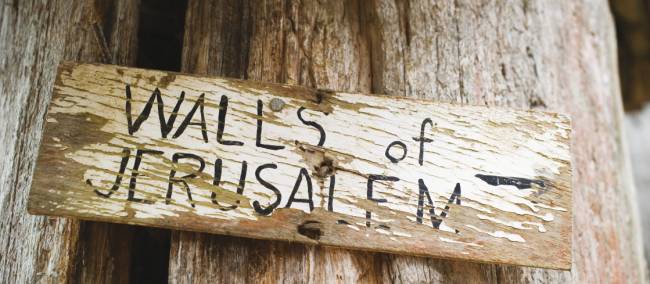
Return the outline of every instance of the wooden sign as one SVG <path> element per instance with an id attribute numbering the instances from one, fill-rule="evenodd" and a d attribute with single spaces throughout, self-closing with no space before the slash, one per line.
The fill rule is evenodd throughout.
<path id="1" fill-rule="evenodd" d="M 570 122 L 565 116 L 550 113 L 440 104 L 418 100 L 333 92 L 298 87 L 103 65 L 63 63 L 59 69 L 28 205 L 30 213 L 151 226 L 396 253 L 564 269 L 571 267 L 571 209 Z"/>

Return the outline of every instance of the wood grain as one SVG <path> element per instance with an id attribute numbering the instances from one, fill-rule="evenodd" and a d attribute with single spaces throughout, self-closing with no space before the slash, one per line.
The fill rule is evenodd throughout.
<path id="1" fill-rule="evenodd" d="M 279 282 L 446 283 L 538 283 L 645 282 L 646 276 L 633 199 L 635 189 L 625 180 L 629 171 L 623 150 L 619 123 L 611 118 L 622 114 L 617 80 L 614 27 L 606 1 L 550 2 L 522 1 L 489 2 L 463 1 L 434 2 L 423 1 L 346 1 L 344 6 L 338 1 L 269 1 L 244 5 L 242 27 L 254 27 L 244 32 L 243 41 L 251 44 L 233 48 L 218 38 L 232 29 L 231 25 L 215 23 L 210 15 L 196 12 L 205 9 L 218 13 L 232 1 L 197 1 L 190 1 L 186 27 L 186 36 L 202 40 L 203 46 L 185 44 L 185 51 L 209 49 L 234 51 L 208 53 L 199 58 L 187 58 L 205 63 L 224 58 L 244 57 L 237 69 L 242 71 L 229 76 L 342 90 L 381 93 L 388 95 L 405 95 L 459 104 L 508 106 L 517 109 L 539 108 L 569 113 L 573 119 L 573 128 L 583 137 L 573 140 L 574 168 L 575 233 L 573 237 L 574 257 L 572 272 L 381 254 L 374 254 L 311 246 L 292 246 L 289 251 L 280 243 L 179 232 L 173 238 L 169 281 L 176 283 L 207 283 L 213 279 L 241 283 L 254 281 Z M 186 69 L 187 72 L 205 72 L 224 76 L 233 71 L 221 66 L 202 65 L 208 69 Z M 191 28 L 199 23 L 208 28 L 199 33 Z M 207 264 L 229 264 L 227 268 L 222 266 L 205 269 Z M 326 64 L 340 61 L 347 64 Z"/>
<path id="2" fill-rule="evenodd" d="M 31 216 L 26 213 L 28 191 L 42 133 L 43 119 L 50 98 L 58 63 L 64 56 L 67 35 L 74 23 L 80 19 L 81 3 L 70 1 L 3 1 L 0 10 L 0 117 L 2 124 L 0 128 L 0 156 L 3 160 L 0 164 L 0 215 L 4 217 L 0 221 L 0 282 L 9 283 L 51 283 L 67 281 L 73 261 L 72 257 L 77 238 L 78 223 L 65 219 Z"/>
<path id="3" fill-rule="evenodd" d="M 139 1 L 85 1 L 75 5 L 79 17 L 69 29 L 66 35 L 66 45 L 63 59 L 78 62 L 89 62 L 108 63 L 124 65 L 134 65 L 137 52 L 137 40 Z M 69 281 L 81 283 L 125 283 L 131 276 L 132 258 L 135 228 L 119 224 L 111 224 L 99 222 L 72 220 L 75 229 L 71 231 L 69 238 L 77 241 L 71 250 L 71 260 Z"/>
<path id="4" fill-rule="evenodd" d="M 614 282 L 645 283 L 646 277 L 634 200 L 635 190 L 630 181 L 628 162 L 620 125 L 622 111 L 616 61 L 616 38 L 607 2 L 600 0 L 556 2 L 521 1 L 483 2 L 469 1 L 429 2 L 347 1 L 341 6 L 339 1 L 288 1 L 244 2 L 242 22 L 237 26 L 248 27 L 239 43 L 215 40 L 234 27 L 229 21 L 220 27 L 211 22 L 212 14 L 194 14 L 187 22 L 203 23 L 210 28 L 200 33 L 187 33 L 215 51 L 203 54 L 205 62 L 221 56 L 243 58 L 238 64 L 208 66 L 200 72 L 358 92 L 403 95 L 383 88 L 411 90 L 403 94 L 434 100 L 477 105 L 497 105 L 519 109 L 538 108 L 569 113 L 573 122 L 574 208 L 573 263 L 572 272 L 364 252 L 176 231 L 170 262 L 170 282 L 210 283 L 216 281 L 246 283 L 252 281 L 287 282 L 526 283 L 593 283 Z M 73 23 L 81 1 L 11 1 L 2 6 L 0 36 L 2 124 L 0 135 L 3 144 L 0 182 L 3 220 L 0 226 L 1 246 L 6 248 L 0 256 L 0 275 L 4 282 L 66 282 L 69 258 L 67 233 L 68 219 L 29 216 L 24 210 L 45 111 L 54 81 L 55 68 L 62 55 L 64 39 Z M 202 45 L 185 45 L 188 50 L 199 50 Z M 379 78 L 407 78 L 394 81 Z M 346 64 L 326 64 L 332 60 Z M 239 1 L 218 1 L 226 4 Z M 189 1 L 195 3 L 217 1 Z"/>
<path id="5" fill-rule="evenodd" d="M 570 267 L 570 182 L 569 121 L 563 116 L 540 112 L 512 111 L 481 107 L 460 107 L 413 100 L 396 99 L 222 79 L 100 65 L 63 63 L 58 74 L 28 208 L 33 213 L 185 229 L 241 236 L 393 252 L 566 269 Z M 154 103 L 162 125 L 153 114 Z"/>

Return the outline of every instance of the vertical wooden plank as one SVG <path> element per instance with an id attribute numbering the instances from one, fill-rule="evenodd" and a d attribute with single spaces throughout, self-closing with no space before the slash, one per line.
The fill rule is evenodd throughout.
<path id="1" fill-rule="evenodd" d="M 56 282 L 65 281 L 70 260 L 69 251 L 75 242 L 75 238 L 68 238 L 77 228 L 76 223 L 63 219 L 30 216 L 26 214 L 27 195 L 42 128 L 42 118 L 49 99 L 58 61 L 63 55 L 67 32 L 80 11 L 72 1 L 14 1 L 3 2 L 0 11 L 0 95 L 0 145 L 0 159 L 0 215 L 3 216 L 0 221 L 0 282 L 12 283 Z"/>
<path id="2" fill-rule="evenodd" d="M 96 0 L 77 3 L 81 10 L 80 17 L 74 24 L 67 36 L 64 59 L 79 62 L 99 62 L 126 65 L 134 65 L 137 54 L 137 39 L 139 11 L 139 1 L 112 1 Z M 83 283 L 123 283 L 128 281 L 130 276 L 132 244 L 134 230 L 131 226 L 109 224 L 105 223 L 79 221 L 78 226 L 78 232 L 71 232 L 77 236 L 69 236 L 78 240 L 75 247 L 70 251 L 74 256 L 69 281 Z"/>
<path id="3" fill-rule="evenodd" d="M 452 264 L 459 271 L 481 270 L 503 282 L 608 282 L 637 282 L 646 280 L 638 235 L 638 219 L 633 201 L 634 189 L 628 181 L 629 170 L 623 142 L 620 138 L 622 109 L 616 69 L 615 40 L 607 3 L 595 1 L 573 2 L 550 6 L 540 3 L 526 3 L 455 1 L 452 5 L 428 4 L 424 2 L 412 2 L 408 5 L 395 4 L 390 1 L 378 1 L 373 12 L 377 17 L 371 23 L 372 50 L 386 50 L 383 56 L 373 57 L 373 73 L 381 77 L 372 82 L 376 92 L 396 93 L 458 103 L 510 106 L 517 108 L 541 108 L 568 113 L 572 116 L 575 137 L 573 141 L 574 159 L 574 213 L 574 264 L 573 273 L 540 269 L 458 263 Z M 441 265 L 428 265 L 423 261 L 408 261 L 401 257 L 393 257 L 389 266 L 399 274 L 389 280 L 427 281 L 414 275 L 434 275 L 441 272 Z M 445 281 L 452 281 L 452 274 L 443 273 Z M 590 19 L 608 19 L 596 22 Z"/>
<path id="4" fill-rule="evenodd" d="M 2 163 L 2 191 L 0 195 L 2 202 L 2 216 L 10 216 L 2 221 L 2 246 L 6 252 L 0 255 L 2 282 L 26 283 L 43 282 L 123 282 L 129 280 L 131 227 L 53 218 L 34 217 L 26 215 L 24 204 L 41 133 L 42 118 L 49 100 L 57 64 L 63 59 L 85 62 L 99 62 L 132 65 L 135 61 L 139 1 L 96 0 L 92 1 L 26 1 L 7 3 L 2 6 L 2 26 L 1 30 L 3 81 L 1 85 L 3 94 L 18 94 L 14 96 L 3 96 L 3 121 L 9 122 L 2 131 L 3 157 L 11 163 Z"/>
<path id="5" fill-rule="evenodd" d="M 66 59 L 81 62 L 101 62 L 132 66 L 178 71 L 180 59 L 180 41 L 177 35 L 182 33 L 182 16 L 177 19 L 178 12 L 184 13 L 184 1 L 116 1 L 96 0 L 85 3 L 93 5 L 83 14 L 92 17 L 90 21 L 80 25 L 79 34 L 70 36 L 69 55 Z M 169 238 L 169 230 L 92 222 L 81 222 L 78 234 L 79 241 L 75 249 L 74 266 L 69 281 L 83 283 L 91 282 L 108 283 L 117 283 L 150 281 L 157 282 L 167 278 Z"/>
<path id="6" fill-rule="evenodd" d="M 99 62 L 130 66 L 144 66 L 152 68 L 178 70 L 180 58 L 180 54 L 175 54 L 174 41 L 174 21 L 164 18 L 171 16 L 157 10 L 162 9 L 173 10 L 175 5 L 182 5 L 182 2 L 165 2 L 147 1 L 144 6 L 140 0 L 132 1 L 110 0 L 93 0 L 77 4 L 83 11 L 68 35 L 64 59 L 79 62 Z M 77 222 L 79 228 L 71 232 L 70 238 L 78 241 L 70 251 L 73 255 L 72 268 L 69 277 L 69 282 L 82 283 L 118 283 L 148 281 L 155 281 L 166 278 L 167 253 L 169 240 L 169 231 L 165 230 L 95 222 Z M 157 33 L 168 33 L 161 37 L 156 37 Z"/>
<path id="7" fill-rule="evenodd" d="M 249 14 L 234 26 L 251 26 L 250 37 L 241 40 L 242 47 L 232 54 L 198 54 L 199 47 L 186 45 L 184 61 L 197 60 L 185 70 L 320 87 L 410 96 L 464 104 L 498 105 L 519 108 L 543 108 L 572 114 L 577 138 L 573 140 L 574 158 L 575 213 L 574 262 L 573 273 L 549 270 L 478 264 L 423 258 L 364 253 L 187 233 L 174 233 L 170 263 L 170 281 L 175 282 L 205 282 L 216 279 L 238 282 L 253 280 L 312 282 L 538 282 L 645 282 L 635 209 L 631 202 L 634 190 L 627 178 L 629 174 L 623 143 L 620 139 L 620 117 L 622 112 L 617 74 L 613 28 L 606 1 L 597 0 L 561 3 L 533 2 L 495 2 L 456 1 L 445 3 L 412 1 L 398 2 L 380 0 L 338 3 L 253 2 L 246 10 Z M 211 7 L 197 0 L 188 9 L 187 36 L 215 50 L 228 50 L 228 44 L 218 38 L 228 34 L 230 25 L 211 21 L 208 12 L 201 16 L 197 11 L 218 11 L 227 1 Z M 235 56 L 240 59 L 245 52 L 246 73 L 238 67 L 235 73 L 204 64 L 215 58 Z M 191 27 L 202 21 L 213 28 L 197 33 L 189 33 Z M 231 269 L 204 269 L 206 263 L 227 263 Z"/>
<path id="8" fill-rule="evenodd" d="M 249 3 L 245 1 L 189 1 L 186 12 L 182 51 L 181 70 L 185 72 L 199 74 L 212 74 L 236 78 L 245 78 L 248 60 L 251 26 L 251 8 Z"/>
<path id="9" fill-rule="evenodd" d="M 310 1 L 301 4 L 279 1 L 241 3 L 237 1 L 190 1 L 186 18 L 186 31 L 182 71 L 236 77 L 269 82 L 278 82 L 352 91 L 369 92 L 370 76 L 364 38 L 360 36 L 359 13 L 359 3 L 355 1 L 318 3 Z M 336 279 L 349 282 L 358 280 L 360 274 L 366 275 L 370 281 L 374 275 L 365 271 L 368 266 L 373 267 L 374 254 L 357 252 L 352 254 L 345 250 L 326 248 L 318 248 L 296 244 L 255 240 L 184 232 L 177 232 L 172 235 L 170 262 L 170 282 L 188 283 L 193 282 L 203 283 L 217 279 L 226 282 L 244 283 L 254 281 L 277 282 L 302 282 L 307 281 L 326 282 Z"/>
<path id="10" fill-rule="evenodd" d="M 246 78 L 250 45 L 250 37 L 253 23 L 251 19 L 257 11 L 251 11 L 251 5 L 245 1 L 226 1 L 189 1 L 186 16 L 182 66 L 182 72 L 222 75 L 239 78 Z M 293 250 L 288 246 L 272 247 L 275 242 L 265 241 L 252 242 L 246 239 L 189 232 L 172 232 L 170 256 L 169 279 L 173 283 L 183 283 L 204 282 L 208 279 L 217 282 L 250 283 L 261 278 L 271 268 L 270 259 L 274 258 L 274 252 L 280 251 L 281 255 L 304 256 L 304 249 Z M 303 268 L 303 263 L 299 260 L 288 267 Z"/>
<path id="11" fill-rule="evenodd" d="M 500 36 L 506 36 L 507 30 L 499 34 L 491 22 L 500 19 L 495 25 L 521 25 L 519 11 L 510 8 L 515 3 L 484 3 L 487 13 L 472 13 L 476 8 L 471 1 L 456 1 L 442 5 L 428 1 L 399 3 L 377 0 L 369 6 L 367 23 L 371 49 L 383 51 L 372 54 L 373 92 L 408 96 L 461 104 L 508 105 L 507 100 L 514 101 L 519 92 L 513 90 L 531 88 L 526 83 L 508 90 L 509 79 L 504 76 L 499 68 L 526 68 L 523 62 L 505 66 L 507 61 L 521 56 L 521 49 L 502 57 L 495 54 L 504 52 L 505 46 L 498 46 L 494 43 L 503 40 Z M 399 256 L 386 256 L 383 263 L 387 271 L 384 275 L 384 281 L 461 283 L 470 282 L 501 282 L 503 275 L 510 276 L 516 273 L 502 273 L 506 266 Z M 568 281 L 561 272 L 553 272 L 548 281 Z M 482 88 L 474 89 L 472 84 L 478 81 Z M 512 267 L 513 272 L 518 272 L 519 268 Z"/>
<path id="12" fill-rule="evenodd" d="M 98 36 L 108 25 L 101 27 L 103 12 L 112 11 L 111 5 L 118 1 L 107 1 L 103 4 L 98 1 L 15 1 L 11 3 L 3 3 L 0 33 L 0 59 L 3 77 L 0 86 L 2 97 L 2 120 L 4 124 L 0 133 L 3 145 L 0 184 L 1 215 L 6 217 L 2 219 L 0 232 L 3 252 L 0 256 L 0 277 L 2 282 L 24 283 L 45 282 L 64 282 L 71 277 L 75 251 L 78 244 L 80 227 L 79 222 L 63 219 L 26 216 L 25 203 L 42 128 L 42 118 L 49 100 L 58 62 L 63 58 L 107 62 L 112 62 L 107 58 L 120 53 L 106 49 Z"/>
<path id="13" fill-rule="evenodd" d="M 368 21 L 377 21 L 366 14 L 367 4 L 349 0 L 346 4 L 333 1 L 317 4 L 311 2 L 299 3 L 258 3 L 247 8 L 251 27 L 249 39 L 241 39 L 240 45 L 250 41 L 250 50 L 245 46 L 235 46 L 236 53 L 196 55 L 199 51 L 233 49 L 220 39 L 233 31 L 230 27 L 247 27 L 246 23 L 205 23 L 210 19 L 218 19 L 219 10 L 230 15 L 228 10 L 218 6 L 211 6 L 205 1 L 190 1 L 187 17 L 184 57 L 184 65 L 189 59 L 204 63 L 203 67 L 195 69 L 189 68 L 183 71 L 242 77 L 256 80 L 296 84 L 347 91 L 372 92 L 371 83 L 377 74 L 371 72 L 371 53 Z M 216 279 L 229 282 L 265 281 L 270 282 L 357 282 L 372 283 L 382 281 L 408 280 L 435 281 L 451 280 L 477 282 L 496 281 L 496 274 L 490 265 L 478 265 L 459 262 L 371 253 L 276 242 L 262 241 L 184 232 L 173 234 L 170 261 L 170 281 L 182 283 L 198 282 L 203 283 Z M 237 51 L 250 52 L 246 55 L 249 61 L 245 73 L 227 73 L 229 69 L 209 68 L 205 62 L 218 62 L 222 58 L 242 57 Z M 401 272 L 394 262 L 412 265 Z M 210 30 L 196 31 L 198 23 L 202 23 L 201 27 L 210 26 Z M 199 38 L 203 46 L 187 44 Z M 200 10 L 204 15 L 195 13 Z"/>

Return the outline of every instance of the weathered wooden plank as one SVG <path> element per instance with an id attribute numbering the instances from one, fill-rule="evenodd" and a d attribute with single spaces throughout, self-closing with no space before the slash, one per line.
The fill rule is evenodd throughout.
<path id="1" fill-rule="evenodd" d="M 569 122 L 564 116 L 539 112 L 513 111 L 481 107 L 457 107 L 426 102 L 256 83 L 90 64 L 63 64 L 58 75 L 28 209 L 34 213 L 184 229 L 266 239 L 285 240 L 371 250 L 567 269 L 570 265 L 570 187 Z"/>
<path id="2" fill-rule="evenodd" d="M 3 202 L 2 215 L 12 217 L 4 218 L 0 234 L 5 252 L 0 257 L 2 264 L 0 278 L 2 282 L 34 283 L 39 282 L 122 282 L 129 277 L 131 249 L 124 249 L 132 240 L 130 226 L 30 216 L 26 212 L 27 195 L 41 135 L 43 117 L 50 99 L 57 63 L 63 59 L 87 62 L 97 62 L 131 64 L 134 60 L 137 31 L 137 11 L 138 1 L 98 1 L 23 1 L 3 5 L 2 43 L 7 45 L 0 48 L 3 64 L 1 89 L 3 94 L 2 121 L 6 122 L 0 132 L 4 146 L 2 156 L 7 162 L 0 165 L 3 174 L 0 180 L 3 190 L 0 195 Z M 4 98 L 10 99 L 6 105 Z"/>
<path id="3" fill-rule="evenodd" d="M 66 35 L 64 59 L 79 62 L 90 62 L 109 63 L 123 65 L 133 65 L 136 60 L 139 1 L 102 1 L 97 0 L 76 3 L 74 8 L 79 10 L 78 17 Z M 123 283 L 128 281 L 132 275 L 131 270 L 132 256 L 134 245 L 134 231 L 138 229 L 120 224 L 111 224 L 100 222 L 85 221 L 79 222 L 73 221 L 75 226 L 68 237 L 77 240 L 74 247 L 69 249 L 72 260 L 67 282 L 76 283 Z"/>
<path id="4" fill-rule="evenodd" d="M 66 281 L 72 259 L 70 252 L 76 243 L 75 233 L 78 228 L 78 223 L 58 218 L 47 218 L 40 216 L 31 216 L 26 213 L 28 191 L 40 141 L 44 114 L 50 98 L 56 72 L 56 65 L 63 57 L 67 35 L 74 23 L 80 16 L 80 4 L 74 1 L 3 1 L 0 10 L 0 122 L 0 187 L 0 283 L 53 283 Z"/>
<path id="5" fill-rule="evenodd" d="M 217 1 L 189 0 L 184 33 L 182 72 L 207 74 L 254 80 L 270 80 L 277 83 L 285 83 L 286 78 L 293 78 L 302 73 L 295 55 L 300 54 L 293 36 L 291 41 L 282 39 L 282 31 L 287 31 L 291 21 L 287 21 L 283 14 L 295 10 L 296 2 L 288 3 L 288 8 L 280 1 L 255 2 L 251 1 L 227 0 Z M 349 261 L 323 255 L 335 252 L 332 256 L 349 254 L 349 250 L 276 241 L 268 241 L 185 231 L 173 231 L 171 241 L 169 275 L 169 283 L 207 283 L 211 282 L 248 283 L 298 283 L 314 279 L 320 282 L 331 281 L 331 272 L 337 273 L 336 279 L 355 281 L 356 277 Z M 286 66 L 282 60 L 275 60 L 282 68 L 260 65 L 263 56 L 273 57 L 292 58 Z M 318 10 L 319 2 L 304 2 L 307 9 Z M 329 27 L 330 34 L 345 35 L 349 33 Z M 359 256 L 359 263 L 368 258 L 366 253 L 354 252 Z M 348 90 L 347 87 L 328 85 L 331 89 Z M 342 53 L 349 54 L 350 50 L 337 46 Z M 337 19 L 340 14 L 324 14 Z M 327 71 L 335 66 L 345 68 L 341 65 L 328 65 Z M 352 277 L 347 277 L 343 272 L 351 272 Z M 347 12 L 350 18 L 354 18 L 354 13 Z M 302 22 L 314 20 L 304 17 Z M 296 29 L 300 29 L 300 23 L 296 22 Z M 349 5 L 356 6 L 355 2 L 349 1 Z"/>
<path id="6" fill-rule="evenodd" d="M 614 27 L 606 1 L 543 2 L 539 1 L 461 1 L 450 3 L 419 1 L 400 6 L 387 1 L 374 1 L 378 23 L 369 29 L 379 34 L 379 39 L 371 50 L 380 57 L 373 60 L 373 74 L 392 76 L 403 80 L 372 79 L 381 81 L 372 92 L 422 97 L 444 102 L 506 106 L 518 109 L 539 108 L 568 113 L 572 119 L 572 139 L 574 207 L 574 260 L 571 272 L 531 268 L 473 264 L 465 262 L 432 262 L 425 259 L 395 257 L 382 264 L 387 267 L 384 279 L 395 281 L 429 282 L 432 278 L 447 282 L 472 282 L 449 273 L 450 266 L 456 271 L 471 271 L 467 277 L 477 277 L 486 282 L 584 283 L 599 282 L 644 282 L 646 278 L 643 256 L 639 249 L 639 235 L 635 230 L 636 210 L 631 198 L 635 190 L 628 181 L 628 169 L 618 118 L 622 113 L 616 63 Z"/>
<path id="7" fill-rule="evenodd" d="M 572 272 L 393 255 L 363 253 L 304 245 L 301 250 L 283 250 L 277 242 L 254 241 L 181 232 L 176 249 L 172 246 L 171 281 L 209 283 L 215 278 L 244 283 L 251 280 L 309 282 L 329 281 L 373 283 L 377 281 L 415 283 L 566 283 L 619 282 L 642 283 L 646 281 L 645 268 L 633 199 L 635 189 L 627 180 L 628 169 L 618 119 L 622 112 L 617 80 L 614 27 L 606 1 L 564 1 L 523 1 L 348 1 L 342 6 L 339 1 L 267 2 L 250 4 L 253 16 L 248 19 L 255 28 L 251 34 L 261 52 L 250 52 L 245 46 L 238 50 L 251 59 L 240 62 L 249 71 L 236 76 L 352 91 L 359 89 L 367 93 L 367 81 L 372 83 L 374 93 L 412 96 L 446 102 L 506 106 L 520 109 L 539 108 L 569 113 L 573 118 L 573 131 L 581 138 L 572 140 L 574 163 L 574 233 L 573 237 L 574 263 Z M 220 50 L 222 42 L 214 39 L 222 33 L 208 15 L 202 21 L 217 28 L 211 31 L 188 33 L 214 50 Z M 229 269 L 205 269 L 207 263 L 225 263 Z M 199 60 L 209 62 L 223 53 L 205 53 Z M 303 48 L 297 52 L 291 47 L 297 37 Z M 208 72 L 218 74 L 225 69 L 209 65 Z M 358 10 L 372 13 L 373 17 L 359 17 Z M 355 83 L 360 78 L 365 80 L 360 89 Z M 304 78 L 313 73 L 316 83 Z M 200 49 L 204 46 L 188 45 L 187 49 Z M 375 37 L 369 48 L 364 40 Z M 199 15 L 192 14 L 195 22 L 200 22 Z M 345 66 L 326 62 L 346 62 Z M 259 260 L 266 257 L 274 262 Z M 354 28 L 360 24 L 361 32 Z"/>

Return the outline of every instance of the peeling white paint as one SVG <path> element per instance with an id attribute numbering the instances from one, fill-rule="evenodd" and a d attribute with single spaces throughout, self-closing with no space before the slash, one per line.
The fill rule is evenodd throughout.
<path id="1" fill-rule="evenodd" d="M 469 246 L 480 247 L 481 245 L 474 243 L 465 242 L 454 240 L 447 238 L 443 237 L 439 237 L 440 240 L 444 242 L 452 243 L 457 244 L 467 245 Z"/>
<path id="2" fill-rule="evenodd" d="M 525 241 L 520 235 L 512 233 L 507 233 L 503 231 L 499 230 L 493 232 L 482 230 L 472 225 L 466 225 L 466 226 L 475 230 L 479 232 L 487 234 L 494 237 L 501 238 L 505 238 L 511 241 L 516 242 L 525 242 Z"/>
<path id="3" fill-rule="evenodd" d="M 544 225 L 540 223 L 523 221 L 524 222 L 512 221 L 507 221 L 501 220 L 497 218 L 492 217 L 481 214 L 477 214 L 477 217 L 482 220 L 488 220 L 498 224 L 506 225 L 517 229 L 530 229 L 530 228 L 523 225 L 532 225 L 537 227 L 539 232 L 546 232 Z"/>
<path id="4" fill-rule="evenodd" d="M 80 133 L 78 138 L 89 140 L 82 147 L 70 148 L 68 137 L 59 135 L 43 142 L 64 154 L 63 162 L 83 168 L 83 176 L 75 177 L 73 190 L 60 206 L 67 211 L 102 217 L 125 216 L 138 219 L 163 219 L 189 215 L 227 221 L 264 221 L 252 207 L 254 200 L 264 207 L 274 202 L 276 196 L 255 177 L 255 169 L 262 164 L 274 162 L 278 167 L 261 173 L 263 179 L 277 187 L 282 197 L 278 209 L 286 206 L 301 168 L 308 169 L 313 185 L 313 203 L 315 208 L 326 207 L 329 200 L 329 177 L 321 178 L 314 175 L 315 167 L 298 145 L 314 146 L 319 138 L 317 130 L 301 122 L 296 113 L 300 106 L 310 107 L 303 114 L 305 119 L 319 123 L 326 130 L 327 138 L 322 149 L 336 161 L 333 211 L 355 219 L 347 227 L 358 232 L 367 225 L 357 220 L 372 211 L 372 224 L 399 225 L 400 230 L 377 228 L 368 231 L 391 236 L 413 237 L 413 233 L 404 229 L 404 224 L 429 230 L 442 241 L 477 246 L 457 239 L 457 228 L 464 239 L 478 233 L 517 242 L 531 241 L 570 223 L 570 185 L 557 186 L 551 182 L 542 190 L 536 185 L 531 188 L 518 188 L 512 185 L 492 185 L 474 176 L 478 174 L 551 181 L 570 180 L 569 129 L 567 118 L 555 115 L 471 106 L 461 107 L 395 98 L 388 103 L 386 97 L 336 93 L 317 106 L 292 97 L 281 97 L 286 104 L 281 112 L 271 112 L 266 103 L 278 96 L 265 89 L 246 89 L 244 94 L 227 80 L 176 75 L 174 82 L 161 88 L 167 117 L 180 93 L 185 90 L 186 98 L 179 111 L 175 126 L 167 138 L 162 138 L 156 108 L 133 136 L 128 133 L 124 105 L 124 82 L 131 85 L 134 120 L 157 85 L 134 77 L 143 70 L 123 69 L 124 75 L 106 71 L 95 65 L 79 65 L 71 75 L 62 76 L 49 112 L 47 127 L 63 127 L 67 116 L 83 117 L 94 140 Z M 205 169 L 198 178 L 188 180 L 194 205 L 190 203 L 184 188 L 174 183 L 169 204 L 165 203 L 173 155 L 180 152 L 195 154 L 205 160 Z M 180 137 L 171 139 L 177 125 L 186 117 L 201 92 L 205 94 L 205 116 L 209 141 L 204 143 L 199 126 L 190 125 Z M 147 155 L 142 158 L 135 195 L 154 202 L 150 204 L 128 202 L 128 184 L 137 147 L 163 151 L 163 155 Z M 213 192 L 222 198 L 235 196 L 242 161 L 247 161 L 248 168 L 242 201 L 236 209 L 227 211 L 218 209 L 210 197 Z M 228 95 L 229 103 L 224 139 L 242 141 L 244 146 L 224 145 L 216 141 L 220 95 Z M 123 148 L 131 149 L 130 158 L 120 187 L 108 198 L 96 196 L 91 190 L 109 191 L 119 168 Z M 277 151 L 256 147 L 256 106 L 258 98 L 264 102 L 263 141 L 268 144 L 283 145 L 285 149 Z M 428 199 L 424 203 L 422 224 L 417 223 L 420 178 L 431 195 L 436 218 L 442 220 L 437 231 L 432 224 Z M 392 164 L 385 156 L 386 146 L 398 140 L 407 146 L 405 159 Z M 373 187 L 373 198 L 387 201 L 375 204 L 367 199 L 368 175 L 398 176 L 399 181 L 376 181 Z M 418 163 L 420 143 L 416 141 L 424 118 L 430 118 L 435 126 L 425 128 L 426 137 L 433 140 L 423 146 L 423 166 Z M 216 158 L 223 160 L 220 187 L 212 185 Z M 457 183 L 461 186 L 461 204 L 448 204 Z M 175 176 L 185 176 L 198 165 L 184 162 L 185 168 L 178 168 Z M 304 178 L 294 197 L 307 199 L 307 186 Z M 294 202 L 290 207 L 310 214 L 308 203 Z M 334 103 L 333 111 L 326 116 L 315 108 Z M 167 73 L 147 71 L 148 75 L 158 78 Z M 48 189 L 48 194 L 59 195 L 64 191 Z M 93 95 L 83 90 L 93 90 Z"/>

